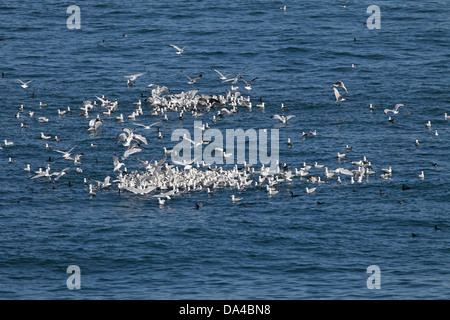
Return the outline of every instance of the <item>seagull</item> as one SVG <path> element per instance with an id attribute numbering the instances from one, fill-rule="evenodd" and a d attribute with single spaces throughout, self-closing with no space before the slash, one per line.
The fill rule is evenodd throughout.
<path id="1" fill-rule="evenodd" d="M 343 96 L 338 90 L 336 87 L 333 87 L 334 94 L 336 99 L 336 102 L 340 101 L 344 101 L 347 99 L 343 98 Z"/>
<path id="2" fill-rule="evenodd" d="M 232 195 L 231 196 L 233 202 L 238 202 L 242 200 L 242 198 L 236 198 L 234 194 Z"/>
<path id="3" fill-rule="evenodd" d="M 292 147 L 292 143 L 290 138 L 288 138 L 287 143 L 289 147 Z"/>
<path id="4" fill-rule="evenodd" d="M 282 7 L 280 7 L 280 10 L 284 11 L 285 12 L 286 12 L 287 6 L 286 5 Z"/>
<path id="5" fill-rule="evenodd" d="M 394 108 L 395 109 L 386 109 L 384 110 L 384 114 L 388 114 L 386 113 L 391 112 L 395 114 L 397 114 L 400 112 L 398 111 L 399 107 L 401 107 L 405 105 L 403 104 L 396 104 Z"/>
<path id="6" fill-rule="evenodd" d="M 5 139 L 4 142 L 5 146 L 13 146 L 14 144 L 14 142 L 10 141 L 12 142 L 10 142 Z"/>
<path id="7" fill-rule="evenodd" d="M 143 127 L 144 129 L 148 130 L 153 126 L 161 122 L 162 121 L 157 121 L 159 122 L 156 122 L 150 125 L 146 125 L 137 123 L 133 123 L 134 125 Z"/>
<path id="8" fill-rule="evenodd" d="M 51 136 L 45 136 L 45 135 L 42 131 L 41 133 L 41 139 L 47 140 L 51 138 Z"/>
<path id="9" fill-rule="evenodd" d="M 123 166 L 126 164 L 119 162 L 119 159 L 117 155 L 115 153 L 113 156 L 114 170 L 113 170 L 114 172 L 118 170 Z"/>
<path id="10" fill-rule="evenodd" d="M 317 187 L 311 188 L 306 187 L 305 189 L 307 194 L 308 193 L 309 194 L 314 192 L 315 191 Z"/>
<path id="11" fill-rule="evenodd" d="M 129 79 L 129 81 L 133 82 L 139 77 L 145 74 L 147 72 L 142 72 L 144 73 L 140 73 L 131 75 L 124 75 L 124 77 Z"/>
<path id="12" fill-rule="evenodd" d="M 196 83 L 196 81 L 200 79 L 201 77 L 202 79 L 202 74 L 200 74 L 196 77 L 192 78 L 187 75 L 187 74 L 182 71 L 180 72 L 183 73 L 188 79 L 189 77 L 190 82 L 189 80 L 188 84 L 192 84 Z"/>
<path id="13" fill-rule="evenodd" d="M 55 182 L 59 180 L 62 176 L 66 174 L 66 170 L 67 171 L 71 168 L 69 167 L 68 167 L 64 169 L 60 172 L 56 172 L 52 173 L 52 175 L 56 175 L 56 176 L 53 181 L 55 181 Z"/>
<path id="14" fill-rule="evenodd" d="M 336 5 L 343 8 L 346 8 L 347 4 L 348 4 L 349 0 L 347 0 L 345 4 L 343 5 Z"/>
<path id="15" fill-rule="evenodd" d="M 345 152 L 344 154 L 342 154 L 338 152 L 337 154 L 338 158 L 338 159 L 342 159 L 346 157 L 346 156 Z"/>
<path id="16" fill-rule="evenodd" d="M 343 82 L 341 81 L 337 81 L 336 83 L 332 85 L 335 88 L 340 88 L 344 89 L 348 94 L 348 92 Z"/>
<path id="17" fill-rule="evenodd" d="M 171 44 L 168 45 L 170 46 L 177 50 L 177 53 L 176 54 L 180 55 L 184 52 L 184 48 L 186 47 L 180 48 L 178 46 Z"/>
<path id="18" fill-rule="evenodd" d="M 417 138 L 415 141 L 415 145 L 418 146 L 420 145 L 419 141 Z"/>
<path id="19" fill-rule="evenodd" d="M 232 75 L 230 74 L 226 75 L 226 76 L 221 73 L 221 72 L 217 70 L 212 68 L 211 70 L 212 70 L 219 74 L 220 75 L 220 79 L 223 80 L 227 80 L 229 75 Z"/>
<path id="20" fill-rule="evenodd" d="M 296 117 L 295 115 L 289 115 L 285 117 L 286 116 L 281 116 L 277 114 L 274 115 L 270 117 L 273 119 L 277 119 L 279 120 L 284 124 L 286 124 L 289 119 Z"/>
<path id="21" fill-rule="evenodd" d="M 450 119 L 450 116 L 447 115 L 447 113 L 444 113 L 444 119 L 446 120 Z"/>
<path id="22" fill-rule="evenodd" d="M 246 84 L 246 86 L 244 88 L 248 91 L 252 90 L 251 83 L 257 79 L 259 78 L 257 77 L 256 77 L 249 82 L 242 77 L 239 78 L 242 79 Z"/>
<path id="23" fill-rule="evenodd" d="M 427 129 L 428 128 L 431 128 L 431 121 L 428 121 L 426 124 Z"/>
<path id="24" fill-rule="evenodd" d="M 373 103 L 370 103 L 369 107 L 371 112 L 376 110 L 376 107 L 371 104 Z"/>
<path id="25" fill-rule="evenodd" d="M 232 84 L 236 84 L 239 80 L 240 75 L 242 71 L 240 73 L 239 71 L 239 75 L 238 73 L 234 78 L 228 78 L 227 80 L 223 80 L 222 83 L 231 82 Z"/>
<path id="26" fill-rule="evenodd" d="M 418 176 L 419 180 L 424 180 L 424 173 L 422 170 L 421 172 Z"/>
<path id="27" fill-rule="evenodd" d="M 28 88 L 29 86 L 27 85 L 33 81 L 34 80 L 31 80 L 25 83 L 21 80 L 20 79 L 16 79 L 23 84 L 20 86 L 24 89 Z"/>

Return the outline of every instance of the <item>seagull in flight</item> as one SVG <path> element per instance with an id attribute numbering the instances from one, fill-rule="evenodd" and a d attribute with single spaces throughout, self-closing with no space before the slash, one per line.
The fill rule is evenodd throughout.
<path id="1" fill-rule="evenodd" d="M 343 96 L 333 84 L 333 89 L 336 100 L 336 102 L 341 101 L 345 101 L 345 98 Z"/>
<path id="2" fill-rule="evenodd" d="M 403 104 L 396 104 L 394 108 L 395 109 L 386 109 L 384 110 L 384 114 L 386 114 L 390 112 L 394 113 L 395 114 L 399 113 L 398 109 L 403 106 L 405 105 Z"/>
<path id="3" fill-rule="evenodd" d="M 134 81 L 139 77 L 145 74 L 147 72 L 142 72 L 144 73 L 140 73 L 131 75 L 124 75 L 124 77 L 129 79 L 130 81 Z"/>
<path id="4" fill-rule="evenodd" d="M 187 75 L 187 74 L 182 71 L 180 72 L 183 73 L 190 81 L 189 80 L 188 84 L 192 84 L 196 83 L 196 81 L 200 79 L 201 77 L 202 79 L 202 74 L 200 74 L 196 77 L 192 78 Z"/>
<path id="5" fill-rule="evenodd" d="M 177 50 L 177 53 L 175 54 L 181 55 L 184 51 L 185 47 L 181 48 L 175 45 L 171 44 L 168 45 L 170 46 Z"/>
<path id="6" fill-rule="evenodd" d="M 157 121 L 159 122 L 156 122 L 150 125 L 146 125 L 137 123 L 133 123 L 134 125 L 143 127 L 144 129 L 148 130 L 153 126 L 161 122 L 162 121 Z"/>
<path id="7" fill-rule="evenodd" d="M 31 80 L 27 82 L 26 83 L 19 79 L 16 79 L 23 84 L 20 86 L 24 89 L 25 89 L 29 87 L 28 84 L 32 82 L 34 80 Z"/>
<path id="8" fill-rule="evenodd" d="M 343 5 L 336 5 L 340 7 L 346 8 L 347 4 L 348 4 L 349 0 L 347 0 L 345 4 Z"/>
<path id="9" fill-rule="evenodd" d="M 332 85 L 332 86 L 336 88 L 340 88 L 344 89 L 348 94 L 348 92 L 343 82 L 341 81 L 337 81 L 336 83 Z"/>
<path id="10" fill-rule="evenodd" d="M 140 73 L 131 75 L 124 75 L 124 77 L 128 79 L 127 81 L 127 85 L 130 86 L 134 85 L 135 80 L 139 77 L 145 74 L 147 72 L 142 72 L 144 73 Z"/>
<path id="11" fill-rule="evenodd" d="M 226 76 L 221 73 L 221 72 L 216 69 L 212 69 L 214 68 L 210 69 L 212 70 L 219 74 L 220 78 L 220 80 L 227 80 L 229 75 L 232 75 L 230 74 L 226 75 Z"/>
<path id="12" fill-rule="evenodd" d="M 257 79 L 259 78 L 257 77 L 253 79 L 249 82 L 247 81 L 242 77 L 239 78 L 242 79 L 246 84 L 245 88 L 248 92 L 249 91 L 253 88 L 251 88 L 251 83 Z"/>
<path id="13" fill-rule="evenodd" d="M 236 84 L 239 80 L 240 75 L 242 71 L 238 73 L 235 77 L 227 79 L 228 80 L 223 80 L 222 84 L 223 83 L 230 82 L 233 84 Z M 243 71 L 245 69 L 244 67 Z"/>
<path id="14" fill-rule="evenodd" d="M 277 114 L 274 115 L 270 117 L 273 119 L 277 119 L 279 120 L 284 124 L 286 124 L 289 119 L 296 117 L 295 115 L 281 116 Z"/>

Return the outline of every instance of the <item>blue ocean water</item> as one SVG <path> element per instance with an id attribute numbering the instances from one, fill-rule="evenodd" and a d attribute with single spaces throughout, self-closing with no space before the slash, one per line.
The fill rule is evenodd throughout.
<path id="1" fill-rule="evenodd" d="M 343 8 L 344 1 L 137 1 L 79 2 L 81 30 L 67 29 L 69 1 L 1 1 L 0 6 L 0 73 L 1 142 L 0 205 L 0 299 L 448 299 L 450 290 L 449 157 L 450 120 L 444 118 L 445 111 L 450 114 L 449 69 L 450 12 L 447 1 L 351 1 Z M 188 114 L 180 121 L 177 113 L 168 113 L 169 120 L 159 127 L 165 138 L 158 140 L 156 129 L 144 132 L 149 142 L 137 156 L 143 160 L 162 159 L 164 146 L 174 147 L 169 135 L 179 127 L 192 131 L 197 120 L 223 131 L 230 128 L 280 130 L 279 160 L 294 169 L 317 162 L 331 169 L 352 167 L 351 162 L 367 157 L 377 173 L 351 185 L 349 177 L 344 175 L 339 185 L 334 177 L 318 187 L 315 193 L 306 194 L 305 187 L 316 185 L 298 177 L 277 186 L 278 194 L 268 196 L 266 189 L 252 186 L 240 191 L 228 189 L 216 190 L 212 196 L 199 190 L 174 197 L 162 206 L 150 195 L 137 195 L 112 188 L 99 191 L 91 198 L 83 178 L 102 180 L 108 175 L 115 177 L 112 154 L 125 150 L 115 141 L 122 128 L 133 128 L 133 121 L 126 118 L 122 125 L 114 121 L 117 114 L 131 115 L 147 84 L 165 85 L 175 93 L 199 88 L 199 94 L 225 94 L 231 85 L 222 83 L 212 68 L 255 80 L 249 93 L 239 81 L 241 95 L 251 97 L 254 108 L 240 107 L 238 113 L 211 123 L 215 108 L 198 119 Z M 101 94 L 119 101 L 116 113 L 110 117 L 94 110 L 89 119 L 79 115 L 83 100 L 95 101 Z M 34 178 L 23 170 L 29 162 L 33 171 L 50 163 L 53 171 L 73 167 L 56 183 Z M 56 149 L 84 152 L 80 173 L 57 153 L 45 148 L 46 142 Z M 81 290 L 68 290 L 66 283 L 69 265 L 78 265 L 81 271 Z M 381 9 L 381 28 L 369 30 L 367 8 L 375 3 Z M 379 266 L 381 289 L 367 289 L 368 266 Z M 348 91 L 343 102 L 336 103 L 331 84 L 342 80 Z M 151 116 L 152 106 L 143 102 L 144 114 L 135 122 L 149 124 L 162 119 L 162 115 Z M 89 121 L 100 113 L 104 123 L 94 135 L 87 131 Z M 203 74 L 202 80 L 191 86 L 180 70 L 189 75 Z M 284 125 L 270 117 L 275 114 L 296 115 Z M 128 88 L 125 75 L 147 72 Z M 399 102 L 405 105 L 397 115 L 382 113 Z M 389 180 L 381 179 L 382 167 L 394 170 Z M 40 139 L 40 132 L 59 137 L 60 141 Z M 126 162 L 130 170 L 140 168 L 132 156 Z M 27 89 L 22 89 L 17 79 L 32 81 Z M 57 109 L 73 109 L 72 113 L 58 117 Z M 231 203 L 231 193 L 243 198 L 242 203 Z M 311 174 L 324 178 L 322 169 L 312 168 Z M 186 48 L 180 56 L 169 44 Z M 303 138 L 301 133 L 317 130 L 317 135 Z M 50 118 L 48 123 L 37 122 L 39 116 Z M 347 152 L 344 160 L 338 160 L 336 153 Z M 262 98 L 266 109 L 254 107 Z M 15 142 L 14 146 L 4 146 L 4 139 Z M 287 137 L 293 141 L 292 147 L 286 146 Z M 426 179 L 417 179 L 422 170 Z M 40 109 L 39 101 L 49 105 Z M 281 110 L 281 102 L 290 110 Z M 291 192 L 301 195 L 291 199 Z"/>

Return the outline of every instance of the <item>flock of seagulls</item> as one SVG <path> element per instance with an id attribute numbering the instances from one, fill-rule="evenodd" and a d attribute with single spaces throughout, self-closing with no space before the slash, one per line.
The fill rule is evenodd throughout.
<path id="1" fill-rule="evenodd" d="M 361 183 L 377 174 L 374 164 L 365 157 L 354 161 L 347 162 L 351 167 L 344 167 L 339 164 L 349 157 L 352 147 L 347 145 L 337 152 L 336 167 L 331 169 L 326 165 L 315 162 L 311 164 L 303 163 L 302 167 L 292 167 L 285 163 L 277 163 L 275 170 L 268 167 L 245 163 L 239 166 L 235 165 L 230 169 L 207 163 L 200 159 L 183 160 L 167 146 L 163 146 L 163 155 L 161 159 L 152 161 L 138 159 L 136 155 L 152 142 L 146 134 L 168 119 L 168 113 L 176 113 L 180 122 L 187 114 L 197 119 L 212 114 L 211 123 L 215 124 L 220 119 L 239 113 L 242 108 L 249 110 L 253 105 L 251 98 L 239 91 L 238 83 L 242 81 L 247 92 L 252 91 L 252 85 L 260 77 L 254 77 L 249 81 L 241 76 L 242 70 L 236 74 L 227 73 L 211 68 L 218 75 L 221 83 L 232 87 L 219 94 L 200 94 L 198 89 L 175 93 L 168 87 L 152 83 L 146 86 L 147 97 L 142 96 L 135 104 L 137 109 L 125 117 L 123 113 L 116 115 L 120 109 L 118 99 L 111 100 L 105 96 L 95 96 L 95 101 L 88 100 L 81 102 L 79 116 L 87 118 L 86 129 L 90 134 L 98 134 L 105 121 L 115 120 L 123 129 L 115 138 L 115 145 L 123 146 L 123 153 L 115 152 L 111 157 L 111 171 L 102 181 L 84 178 L 90 197 L 95 197 L 100 190 L 116 188 L 118 193 L 127 192 L 138 195 L 148 195 L 157 200 L 160 206 L 164 206 L 169 201 L 186 193 L 203 191 L 210 195 L 219 189 L 232 189 L 239 193 L 251 188 L 259 188 L 267 193 L 269 197 L 278 195 L 283 184 L 302 180 L 305 194 L 309 195 L 317 192 L 322 184 L 350 184 Z M 54 183 L 62 181 L 72 169 L 79 174 L 83 173 L 83 162 L 84 152 L 73 153 L 78 146 L 73 146 L 67 151 L 57 149 L 46 143 L 46 148 L 50 151 L 61 155 L 61 159 L 67 162 L 67 167 L 53 172 L 50 163 L 34 172 L 29 164 L 22 170 L 29 175 L 29 180 L 41 180 Z M 349 92 L 342 81 L 337 81 L 331 84 L 336 102 L 346 102 L 345 95 Z M 392 166 L 379 170 L 379 177 L 383 180 L 391 179 L 394 173 Z M 297 116 L 274 114 L 270 118 L 280 121 L 284 125 Z M 151 116 L 159 119 L 149 124 L 143 124 L 138 118 L 144 116 L 147 111 L 143 108 L 148 108 Z M 149 71 L 124 76 L 127 80 L 127 86 L 132 86 L 138 78 Z M 183 139 L 195 147 L 209 144 L 202 139 L 195 141 L 184 135 Z M 188 84 L 193 85 L 203 78 L 202 72 L 193 78 L 182 71 L 180 72 L 189 79 Z M 396 104 L 392 109 L 384 108 L 384 114 L 398 114 L 403 104 Z M 49 135 L 41 131 L 40 138 L 46 141 L 60 141 L 56 136 Z M 140 169 L 129 171 L 127 163 L 131 159 L 135 159 Z M 183 55 L 185 48 L 170 44 L 168 45 L 176 50 L 176 55 Z M 15 118 L 25 117 L 25 107 L 21 105 Z M 316 130 L 301 133 L 302 138 L 318 135 Z M 231 203 L 243 202 L 244 198 L 231 194 Z M 59 118 L 72 112 L 70 106 L 67 110 L 58 109 Z M 220 148 L 213 149 L 227 158 L 234 156 Z M 5 139 L 2 149 L 14 147 L 14 142 Z M 23 89 L 27 89 L 33 80 L 27 82 L 17 79 Z M 38 116 L 37 121 L 43 124 L 51 120 L 45 116 Z M 266 107 L 261 97 L 257 107 L 262 109 Z M 28 114 L 29 118 L 34 118 L 36 110 L 29 110 Z M 163 135 L 158 126 L 158 140 L 164 140 Z M 426 179 L 422 169 L 418 175 L 419 180 Z M 48 105 L 40 101 L 38 108 L 45 109 Z M 206 123 L 200 128 L 203 132 L 211 125 Z M 288 137 L 287 145 L 293 149 L 292 140 Z M 281 110 L 286 111 L 290 108 L 281 103 Z M 291 197 L 296 198 L 301 196 L 290 191 Z M 128 120 L 132 120 L 128 128 L 123 125 Z M 15 164 L 15 160 L 9 156 L 9 164 Z M 377 109 L 370 103 L 370 111 L 373 112 Z M 427 121 L 426 127 L 431 129 L 431 121 Z M 415 146 L 420 147 L 419 140 L 415 139 Z M 448 121 L 449 117 L 445 112 L 444 119 Z M 197 210 L 203 205 L 196 204 Z M 279 8 L 285 12 L 286 6 Z M 22 128 L 27 128 L 25 124 L 21 123 Z M 96 148 L 92 142 L 91 147 Z"/>

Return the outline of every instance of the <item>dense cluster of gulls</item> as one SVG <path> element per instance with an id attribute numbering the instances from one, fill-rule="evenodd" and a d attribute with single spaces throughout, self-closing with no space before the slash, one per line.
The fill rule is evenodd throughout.
<path id="1" fill-rule="evenodd" d="M 148 130 L 163 121 L 168 121 L 168 112 L 177 113 L 181 121 L 186 113 L 194 117 L 203 117 L 211 111 L 214 115 L 210 119 L 213 124 L 220 119 L 238 113 L 240 108 L 250 109 L 254 107 L 264 109 L 266 104 L 260 99 L 258 103 L 253 103 L 250 96 L 245 96 L 238 90 L 240 81 L 245 84 L 244 88 L 248 93 L 252 89 L 251 85 L 258 77 L 248 81 L 241 76 L 241 72 L 234 76 L 225 75 L 216 69 L 210 69 L 218 74 L 222 83 L 232 85 L 223 94 L 200 94 L 198 89 L 174 94 L 168 87 L 150 83 L 145 90 L 148 96 L 141 95 L 140 100 L 132 103 L 137 107 L 130 115 L 119 113 L 119 99 L 110 100 L 107 96 L 96 96 L 96 101 L 83 101 L 78 115 L 87 119 L 86 127 L 88 132 L 95 133 L 99 131 L 104 122 L 104 118 L 112 119 L 121 124 L 127 120 L 133 123 L 133 128 L 124 128 L 117 138 L 116 144 L 121 144 L 124 148 L 123 155 L 112 155 L 112 172 L 101 181 L 84 178 L 90 196 L 94 197 L 101 190 L 116 187 L 119 192 L 129 192 L 139 195 L 149 195 L 157 200 L 160 205 L 173 198 L 189 192 L 202 191 L 210 194 L 217 190 L 226 188 L 239 191 L 252 187 L 262 188 L 270 196 L 278 193 L 279 186 L 284 183 L 300 179 L 306 182 L 305 194 L 313 193 L 322 184 L 333 180 L 337 183 L 362 183 L 364 178 L 378 174 L 381 179 L 390 179 L 393 173 L 392 167 L 382 168 L 377 174 L 372 163 L 365 157 L 349 162 L 352 167 L 346 168 L 339 166 L 333 170 L 317 162 L 310 164 L 305 163 L 299 168 L 293 168 L 285 163 L 277 163 L 275 168 L 246 163 L 240 166 L 236 165 L 229 169 L 194 159 L 190 161 L 177 161 L 177 157 L 172 155 L 173 151 L 164 147 L 164 156 L 160 161 L 145 161 L 135 158 L 139 163 L 141 170 L 129 171 L 125 163 L 131 155 L 141 152 L 148 141 L 144 134 L 137 133 L 136 129 Z M 41 179 L 48 182 L 58 182 L 73 168 L 79 173 L 84 172 L 81 166 L 84 153 L 74 154 L 75 146 L 66 151 L 57 149 L 46 143 L 47 150 L 61 154 L 61 158 L 73 164 L 60 171 L 52 172 L 50 164 L 33 172 L 29 164 L 23 170 L 29 174 L 29 180 Z M 341 80 L 331 84 L 337 103 L 345 101 L 344 95 L 349 92 Z M 149 125 L 138 123 L 138 119 L 145 114 L 144 108 L 149 108 L 151 116 L 162 116 L 162 120 Z M 35 111 L 29 111 L 21 104 L 15 116 L 18 119 L 35 116 Z M 296 115 L 273 114 L 271 118 L 285 124 Z M 136 80 L 145 73 L 124 76 L 128 86 L 134 85 Z M 353 147 L 346 145 L 342 153 L 337 152 L 336 160 L 345 159 Z M 47 141 L 59 141 L 58 136 L 53 137 L 42 132 L 40 138 Z M 385 109 L 383 113 L 398 113 L 403 104 L 398 104 L 392 109 Z M 65 109 L 58 109 L 58 116 L 73 113 L 72 107 Z M 191 77 L 181 71 L 189 80 L 189 84 L 195 84 L 202 76 Z M 14 146 L 14 142 L 5 139 L 2 149 Z M 205 141 L 194 141 L 184 137 L 195 146 L 209 143 Z M 50 122 L 49 118 L 39 115 L 37 122 Z M 25 82 L 17 79 L 25 91 L 31 81 Z M 303 137 L 317 135 L 315 131 L 302 132 Z M 231 195 L 231 202 L 240 202 L 242 198 Z M 172 45 L 177 50 L 177 54 L 182 54 L 185 49 Z M 286 111 L 290 108 L 281 103 L 281 110 Z M 44 109 L 48 105 L 40 102 L 39 109 Z M 420 172 L 418 179 L 424 180 L 424 173 Z M 158 138 L 162 140 L 162 133 L 158 130 Z M 291 148 L 292 142 L 288 138 L 287 144 Z M 430 129 L 431 124 L 430 120 L 425 126 Z M 206 123 L 201 130 L 210 128 Z M 26 123 L 21 123 L 22 129 L 27 127 Z M 370 112 L 376 108 L 370 104 Z M 9 163 L 16 162 L 10 156 Z M 221 150 L 225 157 L 227 152 Z M 292 197 L 298 196 L 291 192 Z M 445 120 L 450 118 L 445 114 Z M 417 147 L 420 141 L 416 140 Z"/>

